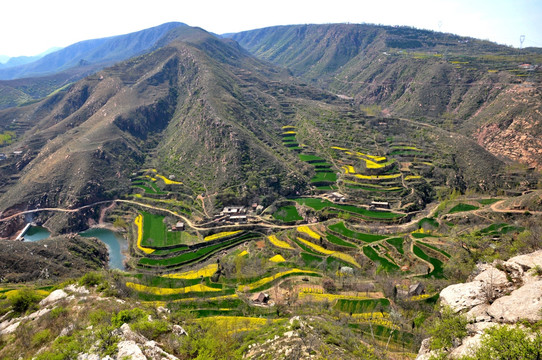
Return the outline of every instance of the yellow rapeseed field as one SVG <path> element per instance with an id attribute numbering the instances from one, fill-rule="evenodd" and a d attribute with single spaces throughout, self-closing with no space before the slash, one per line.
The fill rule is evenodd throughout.
<path id="1" fill-rule="evenodd" d="M 147 248 L 142 246 L 141 243 L 143 236 L 143 217 L 140 213 L 136 218 L 134 222 L 136 224 L 137 228 L 137 247 L 142 251 L 147 254 L 149 254 L 155 251 L 154 249 Z"/>
<path id="2" fill-rule="evenodd" d="M 307 234 L 309 236 L 314 239 L 318 240 L 322 237 L 317 233 L 315 232 L 307 226 L 299 226 L 298 228 L 297 226 L 297 231 L 303 233 Z"/>
<path id="3" fill-rule="evenodd" d="M 274 235 L 270 235 L 268 238 L 269 241 L 275 246 L 280 248 L 293 250 L 294 249 L 290 244 L 285 241 L 280 240 Z"/>
<path id="4" fill-rule="evenodd" d="M 241 232 L 241 230 L 238 230 L 236 231 L 222 232 L 207 236 L 204 239 L 204 241 L 209 241 L 218 239 L 223 237 L 227 237 Z"/>
<path id="5" fill-rule="evenodd" d="M 184 183 L 172 180 L 171 180 L 162 175 L 157 174 L 156 176 L 162 179 L 166 185 L 181 185 Z"/>
<path id="6" fill-rule="evenodd" d="M 278 263 L 281 262 L 285 262 L 286 260 L 279 254 L 278 254 L 274 256 L 269 259 L 272 262 Z"/>
<path id="7" fill-rule="evenodd" d="M 361 268 L 361 267 L 354 258 L 350 255 L 342 252 L 329 250 L 322 247 L 318 245 L 298 237 L 297 239 L 314 250 L 316 251 L 324 254 L 333 256 L 339 259 L 349 263 L 359 268 Z"/>
<path id="8" fill-rule="evenodd" d="M 162 276 L 166 278 L 183 279 L 196 279 L 202 277 L 209 277 L 213 275 L 218 269 L 218 264 L 210 264 L 202 268 L 196 270 L 192 270 L 180 273 L 167 274 Z"/>
<path id="9" fill-rule="evenodd" d="M 238 291 L 252 290 L 273 281 L 274 280 L 289 274 L 299 273 L 301 275 L 305 273 L 307 273 L 318 274 L 318 273 L 314 271 L 296 269 L 292 269 L 290 270 L 278 273 L 268 277 L 263 278 L 255 282 L 249 284 L 243 285 L 239 285 L 238 287 Z"/>
<path id="10" fill-rule="evenodd" d="M 126 282 L 126 286 L 135 290 L 141 292 L 151 293 L 155 295 L 162 295 L 183 294 L 193 292 L 213 292 L 222 291 L 222 289 L 217 288 L 213 288 L 202 284 L 198 284 L 186 287 L 180 288 L 169 288 L 153 287 L 135 283 L 131 282 Z"/>

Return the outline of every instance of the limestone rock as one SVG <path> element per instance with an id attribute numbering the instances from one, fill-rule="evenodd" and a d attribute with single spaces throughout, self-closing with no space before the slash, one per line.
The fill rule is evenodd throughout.
<path id="1" fill-rule="evenodd" d="M 139 347 L 134 341 L 130 340 L 125 340 L 119 342 L 117 346 L 118 348 L 118 354 L 116 358 L 121 359 L 125 358 L 133 360 L 147 360 L 146 356 L 143 353 Z"/>
<path id="2" fill-rule="evenodd" d="M 515 263 L 523 267 L 524 270 L 528 270 L 536 266 L 541 266 L 542 268 L 542 249 L 537 251 L 529 254 L 521 255 L 511 258 L 506 262 L 509 263 Z"/>
<path id="3" fill-rule="evenodd" d="M 473 350 L 480 346 L 481 338 L 482 340 L 482 335 L 477 333 L 473 336 L 468 337 L 463 339 L 461 345 L 452 350 L 449 356 L 450 359 L 459 358 L 465 356 L 470 355 Z"/>
<path id="4" fill-rule="evenodd" d="M 433 356 L 437 355 L 435 351 L 430 351 L 431 338 L 427 338 L 422 341 L 422 342 L 417 356 L 415 360 L 428 360 Z"/>
<path id="5" fill-rule="evenodd" d="M 509 282 L 507 278 L 506 273 L 491 266 L 489 266 L 483 271 L 474 278 L 474 281 L 480 281 L 494 286 L 501 287 L 506 286 Z"/>
<path id="6" fill-rule="evenodd" d="M 42 307 L 55 303 L 62 299 L 66 298 L 68 295 L 65 291 L 61 289 L 57 289 L 50 293 L 47 297 L 40 301 L 39 305 Z"/>
<path id="7" fill-rule="evenodd" d="M 440 296 L 441 304 L 449 306 L 456 312 L 471 308 L 477 305 L 483 304 L 485 300 L 483 289 L 484 283 L 476 280 L 475 282 L 463 283 L 451 285 L 441 291 Z"/>
<path id="8" fill-rule="evenodd" d="M 542 307 L 542 281 L 535 281 L 526 284 L 518 289 L 513 291 L 510 295 L 502 297 L 494 301 L 492 305 L 487 309 L 488 314 L 498 321 L 511 323 L 523 319 L 535 322 L 541 320 L 540 310 Z"/>
<path id="9" fill-rule="evenodd" d="M 491 320 L 492 318 L 488 315 L 487 310 L 489 308 L 489 304 L 481 304 L 474 307 L 467 312 L 467 316 L 469 320 L 477 322 L 487 322 Z"/>

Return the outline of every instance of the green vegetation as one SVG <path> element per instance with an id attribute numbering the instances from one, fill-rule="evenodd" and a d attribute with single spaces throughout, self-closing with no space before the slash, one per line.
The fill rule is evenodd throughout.
<path id="1" fill-rule="evenodd" d="M 185 231 L 169 231 L 164 221 L 164 216 L 156 215 L 145 212 L 142 212 L 143 218 L 143 237 L 141 243 L 142 246 L 154 249 L 175 247 L 183 243 L 191 242 L 196 239 L 196 238 Z"/>
<path id="2" fill-rule="evenodd" d="M 330 242 L 335 244 L 348 247 L 357 248 L 357 246 L 356 245 L 346 241 L 328 232 L 326 235 L 326 239 Z"/>
<path id="3" fill-rule="evenodd" d="M 450 214 L 459 212 L 470 211 L 479 209 L 479 207 L 473 205 L 461 203 L 460 203 L 456 205 L 449 211 Z"/>
<path id="4" fill-rule="evenodd" d="M 443 262 L 438 259 L 428 256 L 421 248 L 416 245 L 413 245 L 413 253 L 418 257 L 432 264 L 434 268 L 431 272 L 426 275 L 423 276 L 428 277 L 433 276 L 436 278 L 442 278 L 444 277 L 443 270 Z"/>
<path id="5" fill-rule="evenodd" d="M 389 311 L 390 303 L 388 299 L 384 298 L 378 299 L 366 299 L 362 300 L 344 299 L 338 299 L 335 308 L 340 311 L 348 313 L 356 313 L 379 312 L 385 312 Z"/>
<path id="6" fill-rule="evenodd" d="M 336 204 L 327 200 L 318 199 L 314 198 L 300 198 L 294 200 L 300 204 L 308 206 L 316 210 L 321 210 L 325 208 L 333 208 L 338 210 L 345 211 L 362 216 L 368 218 L 390 220 L 399 218 L 404 215 L 391 212 L 380 211 L 371 211 L 364 208 L 357 207 L 352 205 L 346 205 Z"/>
<path id="7" fill-rule="evenodd" d="M 278 220 L 280 220 L 284 222 L 291 222 L 299 220 L 303 220 L 303 219 L 299 214 L 297 211 L 296 207 L 293 205 L 287 205 L 289 206 L 284 206 L 280 208 L 274 213 L 273 212 L 273 217 Z"/>
<path id="8" fill-rule="evenodd" d="M 483 199 L 477 200 L 480 204 L 485 205 L 490 205 L 495 203 L 503 199 L 497 198 L 489 198 L 487 199 Z"/>
<path id="9" fill-rule="evenodd" d="M 451 308 L 447 307 L 442 310 L 440 319 L 435 320 L 427 332 L 432 336 L 430 348 L 434 350 L 453 347 L 453 342 L 458 338 L 461 339 L 467 335 L 467 331 L 466 327 L 468 323 L 467 316 L 456 314 Z"/>
<path id="10" fill-rule="evenodd" d="M 389 238 L 391 239 L 386 239 L 386 242 L 395 247 L 400 254 L 404 254 L 403 244 L 404 240 L 403 238 Z"/>
<path id="11" fill-rule="evenodd" d="M 385 239 L 387 236 L 362 233 L 351 230 L 347 228 L 343 222 L 340 222 L 335 224 L 328 227 L 329 229 L 338 233 L 348 238 L 355 239 L 368 243 L 369 243 Z"/>
<path id="12" fill-rule="evenodd" d="M 5 131 L 2 133 L 0 133 L 0 146 L 7 145 L 11 144 L 15 137 L 15 132 L 11 131 Z"/>
<path id="13" fill-rule="evenodd" d="M 378 254 L 375 249 L 370 246 L 366 246 L 364 247 L 363 248 L 363 253 L 370 259 L 374 262 L 380 265 L 384 271 L 388 272 L 392 272 L 398 270 L 399 270 L 399 266 L 387 259 L 378 255 Z"/>

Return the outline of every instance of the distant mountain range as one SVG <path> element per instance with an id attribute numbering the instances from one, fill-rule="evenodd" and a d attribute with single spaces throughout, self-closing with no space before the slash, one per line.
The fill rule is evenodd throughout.
<path id="1" fill-rule="evenodd" d="M 27 64 L 36 61 L 49 54 L 58 51 L 62 49 L 61 47 L 53 47 L 44 52 L 37 55 L 31 56 L 19 56 L 15 57 L 3 56 L 0 55 L 0 69 L 4 69 Z"/>
<path id="2" fill-rule="evenodd" d="M 62 49 L 49 54 L 34 61 L 25 61 L 24 65 L 5 67 L 9 64 L 4 64 L 4 68 L 0 67 L 0 80 L 9 80 L 27 77 L 33 77 L 47 75 L 78 67 L 84 67 L 90 65 L 101 65 L 102 67 L 128 58 L 143 53 L 149 49 L 163 36 L 170 30 L 179 26 L 185 26 L 184 24 L 176 22 L 171 22 L 155 27 L 128 34 L 84 41 L 79 42 Z"/>

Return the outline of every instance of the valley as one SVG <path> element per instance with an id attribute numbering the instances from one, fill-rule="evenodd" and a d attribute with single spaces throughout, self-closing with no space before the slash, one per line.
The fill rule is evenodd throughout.
<path id="1" fill-rule="evenodd" d="M 112 343 L 96 353 L 119 356 L 123 321 L 174 358 L 255 358 L 414 359 L 422 342 L 438 319 L 439 293 L 450 284 L 465 281 L 478 264 L 499 261 L 540 248 L 542 203 L 538 139 L 540 68 L 518 69 L 517 62 L 540 64 L 538 52 L 513 53 L 511 49 L 486 42 L 407 28 L 344 24 L 269 28 L 236 34 L 227 40 L 185 25 L 171 28 L 152 50 L 107 67 L 28 105 L 0 109 L 0 130 L 7 140 L 0 147 L 0 237 L 13 238 L 30 221 L 48 229 L 54 238 L 31 243 L 0 240 L 3 251 L 0 297 L 0 358 L 33 357 L 71 356 L 96 351 L 78 338 L 96 336 L 85 328 L 98 317 L 111 328 L 96 326 Z M 40 329 L 40 317 L 23 319 L 10 308 L 11 300 L 27 289 L 40 299 L 61 289 L 85 306 L 103 298 L 103 313 L 79 314 L 78 325 L 59 337 L 66 325 L 62 317 L 47 320 L 56 325 L 45 342 L 24 345 L 25 323 Z M 128 241 L 124 270 L 89 271 L 105 267 L 104 245 L 74 234 L 99 225 L 114 229 Z M 176 325 L 187 329 L 190 340 L 171 334 Z M 32 273 L 17 263 L 30 264 L 38 252 L 41 257 Z M 55 241 L 63 244 L 58 256 L 54 254 Z M 66 299 L 63 308 L 75 306 Z M 63 351 L 60 340 L 70 344 Z"/>

